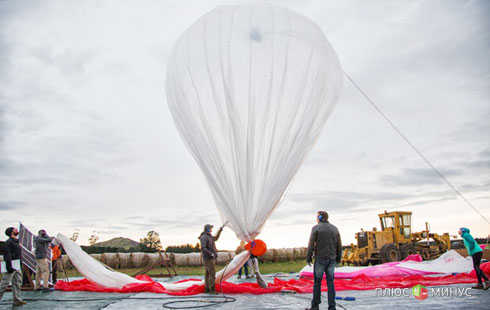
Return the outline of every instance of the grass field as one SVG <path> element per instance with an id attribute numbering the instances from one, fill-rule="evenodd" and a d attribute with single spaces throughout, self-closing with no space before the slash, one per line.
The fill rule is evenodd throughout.
<path id="1" fill-rule="evenodd" d="M 305 260 L 295 260 L 297 261 L 279 262 L 275 262 L 263 263 L 259 264 L 260 272 L 263 274 L 286 273 L 293 272 L 299 272 L 306 264 Z M 191 275 L 200 276 L 204 275 L 204 267 L 200 266 L 194 267 L 188 267 L 176 266 L 176 270 L 178 275 Z M 167 274 L 166 269 L 162 268 L 154 269 L 147 274 L 151 276 L 157 276 L 161 274 Z M 132 275 L 141 269 L 132 269 L 122 269 L 116 270 L 129 275 Z M 69 277 L 80 276 L 80 274 L 75 270 L 68 270 L 67 273 Z M 225 265 L 217 265 L 217 270 L 223 269 Z M 58 274 L 58 278 L 63 278 L 64 274 L 60 272 Z"/>

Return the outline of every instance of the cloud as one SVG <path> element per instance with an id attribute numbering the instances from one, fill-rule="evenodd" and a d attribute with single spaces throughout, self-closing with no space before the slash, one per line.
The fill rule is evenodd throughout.
<path id="1" fill-rule="evenodd" d="M 168 214 L 163 217 L 159 218 L 140 217 L 132 219 L 128 219 L 123 223 L 131 227 L 135 227 L 139 229 L 149 230 L 153 229 L 158 230 L 159 228 L 172 229 L 186 227 L 201 227 L 206 223 L 210 223 L 216 220 L 213 214 L 203 212 L 202 214 L 197 215 L 193 213 L 184 212 L 179 214 Z"/>
<path id="2" fill-rule="evenodd" d="M 296 201 L 310 201 L 319 198 L 331 196 L 330 197 L 346 198 L 358 200 L 362 201 L 381 200 L 391 200 L 406 199 L 410 195 L 391 192 L 380 192 L 370 193 L 350 191 L 322 191 L 315 193 L 303 193 L 293 194 L 287 197 L 289 200 Z"/>
<path id="3" fill-rule="evenodd" d="M 479 152 L 479 155 L 483 158 L 490 158 L 490 147 L 489 149 L 481 150 L 483 151 Z"/>
<path id="4" fill-rule="evenodd" d="M 12 173 L 15 168 L 16 168 L 16 163 L 11 160 L 5 158 L 1 158 L 0 156 L 0 173 L 1 171 L 2 175 L 6 175 Z M 1 152 L 0 154 L 1 156 Z"/>
<path id="5" fill-rule="evenodd" d="M 408 203 L 403 203 L 396 205 L 392 206 L 395 208 L 404 208 L 412 206 L 422 206 L 427 205 L 454 200 L 460 198 L 459 197 L 452 197 L 447 197 L 435 199 L 428 199 L 418 200 Z"/>
<path id="6" fill-rule="evenodd" d="M 286 201 L 276 213 L 273 219 L 291 219 L 291 211 L 297 215 L 306 216 L 313 214 L 320 210 L 326 210 L 333 213 L 343 213 L 357 210 L 377 208 L 369 204 L 376 202 L 383 203 L 398 201 L 402 201 L 414 196 L 413 195 L 393 192 L 373 192 L 369 193 L 365 192 L 347 191 L 317 191 L 319 192 L 299 193 L 291 194 L 286 197 Z"/>
<path id="7" fill-rule="evenodd" d="M 5 121 L 5 113 L 6 115 L 5 108 L 4 100 L 2 98 L 3 96 L 1 90 L 0 91 L 0 146 L 1 146 L 5 143 L 4 142 L 6 134 L 7 128 Z M 1 161 L 0 164 L 0 169 L 2 168 L 1 165 Z M 0 155 L 1 153 L 1 148 L 0 149 Z"/>
<path id="8" fill-rule="evenodd" d="M 487 182 L 477 182 L 465 184 L 461 186 L 460 187 L 461 190 L 472 192 L 482 191 L 486 191 L 490 190 L 490 180 L 485 181 Z"/>
<path id="9" fill-rule="evenodd" d="M 13 211 L 22 208 L 22 202 L 14 201 L 0 201 L 0 211 Z"/>
<path id="10" fill-rule="evenodd" d="M 309 193 L 297 193 L 288 196 L 285 202 L 272 218 L 279 222 L 296 223 L 302 217 L 308 218 L 305 222 L 312 222 L 308 219 L 313 214 L 320 210 L 326 210 L 336 215 L 338 220 L 349 221 L 356 219 L 356 214 L 360 212 L 371 211 L 378 211 L 383 208 L 388 209 L 393 209 L 434 204 L 458 199 L 455 193 L 451 189 L 435 190 L 426 190 L 419 191 L 410 190 L 412 191 L 399 193 L 395 192 L 367 192 L 345 191 L 321 191 Z M 290 219 L 292 211 L 298 217 L 294 219 Z"/>
<path id="11" fill-rule="evenodd" d="M 409 168 L 403 170 L 403 172 L 397 175 L 391 174 L 384 175 L 379 178 L 379 183 L 386 186 L 412 186 L 431 185 L 435 185 L 445 183 L 432 169 L 426 168 Z M 440 169 L 442 175 L 446 177 L 456 176 L 460 176 L 462 173 L 462 171 L 457 169 Z"/>
<path id="12" fill-rule="evenodd" d="M 464 163 L 464 164 L 467 168 L 480 169 L 485 170 L 489 170 L 490 168 L 490 159 L 486 159 L 482 160 L 474 161 Z"/>
<path id="13" fill-rule="evenodd" d="M 106 219 L 102 219 L 92 218 L 90 219 L 81 219 L 69 220 L 69 226 L 78 227 L 76 228 L 83 227 L 89 227 L 89 228 L 98 226 L 99 225 L 102 223 L 106 222 Z"/>
<path id="14" fill-rule="evenodd" d="M 182 143 L 167 107 L 164 87 L 167 58 L 178 36 L 201 15 L 225 1 L 190 0 L 179 4 L 155 1 L 126 2 L 108 1 L 101 5 L 89 1 L 71 4 L 53 1 L 0 1 L 0 176 L 1 218 L 7 218 L 17 208 L 22 208 L 23 221 L 38 221 L 67 230 L 76 227 L 99 230 L 104 234 L 125 234 L 137 236 L 150 229 L 179 231 L 179 237 L 195 239 L 194 226 L 200 229 L 205 222 L 217 222 L 218 216 L 202 174 Z M 490 63 L 487 56 L 490 47 L 489 12 L 490 2 L 396 1 L 382 4 L 314 0 L 307 3 L 295 1 L 272 1 L 310 17 L 319 24 L 339 55 L 344 69 L 429 159 L 464 193 L 478 193 L 479 197 L 486 197 L 489 190 L 490 120 Z M 385 208 L 452 204 L 455 196 L 378 115 L 353 86 L 345 81 L 339 103 L 299 177 L 267 226 L 278 227 L 273 244 L 287 243 L 283 235 L 291 232 L 287 225 L 311 226 L 311 214 L 321 209 L 332 211 L 347 226 L 358 225 L 363 213 Z M 43 216 L 56 211 L 57 217 Z"/>

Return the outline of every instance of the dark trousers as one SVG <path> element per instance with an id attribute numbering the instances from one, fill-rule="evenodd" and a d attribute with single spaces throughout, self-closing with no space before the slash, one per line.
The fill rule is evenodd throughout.
<path id="1" fill-rule="evenodd" d="M 216 271 L 215 266 L 216 260 L 214 259 L 210 259 L 208 260 L 204 260 L 205 268 L 205 292 L 214 292 L 216 291 L 215 286 L 215 281 Z"/>
<path id="2" fill-rule="evenodd" d="M 249 277 L 248 276 L 249 273 L 248 268 L 248 262 L 247 262 L 239 269 L 238 274 L 239 277 L 241 277 L 242 273 L 243 268 L 244 270 L 245 276 Z"/>
<path id="3" fill-rule="evenodd" d="M 328 310 L 335 310 L 336 308 L 335 296 L 334 277 L 334 271 L 336 263 L 335 259 L 331 259 L 327 258 L 323 259 L 315 259 L 314 268 L 314 278 L 313 299 L 311 304 L 313 309 L 319 309 L 319 305 L 321 302 L 321 282 L 323 278 L 323 274 L 325 273 L 326 277 L 328 292 Z"/>
<path id="4" fill-rule="evenodd" d="M 53 260 L 52 263 L 52 283 L 55 284 L 56 284 L 57 280 L 58 261 L 59 260 Z"/>
<path id="5" fill-rule="evenodd" d="M 473 263 L 474 268 L 478 279 L 478 283 L 482 284 L 482 278 L 486 281 L 488 281 L 489 280 L 487 276 L 485 274 L 480 268 L 480 265 L 483 252 L 479 252 L 472 255 Z"/>

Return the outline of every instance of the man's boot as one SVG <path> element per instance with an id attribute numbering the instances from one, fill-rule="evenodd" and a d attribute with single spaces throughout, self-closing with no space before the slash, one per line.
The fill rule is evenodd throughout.
<path id="1" fill-rule="evenodd" d="M 18 301 L 14 301 L 13 304 L 14 307 L 21 306 L 22 306 L 28 303 L 22 300 L 16 300 Z"/>
<path id="2" fill-rule="evenodd" d="M 490 287 L 490 280 L 486 280 L 483 285 L 484 286 L 484 290 L 488 290 Z"/>

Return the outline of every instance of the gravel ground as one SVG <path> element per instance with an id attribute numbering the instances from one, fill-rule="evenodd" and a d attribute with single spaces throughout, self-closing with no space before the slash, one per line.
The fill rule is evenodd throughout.
<path id="1" fill-rule="evenodd" d="M 184 307 L 194 308 L 198 306 L 211 305 L 207 309 L 303 309 L 310 305 L 311 294 L 297 294 L 283 293 L 259 295 L 242 294 L 234 295 L 227 295 L 237 300 L 232 302 L 210 305 L 213 300 L 222 300 L 222 297 L 214 297 L 210 298 L 205 295 L 198 295 L 189 299 L 172 297 L 167 295 L 146 293 L 130 294 L 77 292 L 55 291 L 50 293 L 34 292 L 23 292 L 23 298 L 29 302 L 26 306 L 15 308 L 24 310 L 37 309 L 63 310 L 68 309 L 85 309 L 89 310 L 104 309 L 111 310 L 164 309 L 163 304 L 167 302 L 175 302 L 167 305 L 176 309 Z M 490 309 L 490 291 L 466 289 L 472 285 L 462 284 L 457 285 L 434 287 L 428 287 L 428 298 L 424 300 L 418 300 L 412 294 L 411 290 L 407 290 L 403 293 L 410 296 L 377 296 L 376 290 L 364 291 L 342 291 L 336 293 L 338 297 L 355 297 L 356 301 L 337 300 L 338 304 L 337 309 L 359 310 L 382 309 L 416 309 L 433 310 L 442 309 L 446 310 L 457 309 Z M 12 309 L 10 302 L 12 293 L 5 293 L 0 305 L 0 309 Z M 325 297 L 319 309 L 327 309 L 326 298 L 326 293 L 322 293 Z M 438 292 L 431 289 L 440 289 L 439 294 L 444 292 L 452 296 L 433 296 Z M 465 292 L 469 295 L 458 296 L 458 287 L 460 292 Z M 401 291 L 392 291 L 393 295 L 401 295 Z M 180 277 L 170 280 L 173 282 L 186 277 Z M 201 299 L 208 302 L 195 302 L 195 299 Z M 296 274 L 289 277 L 297 277 Z"/>

